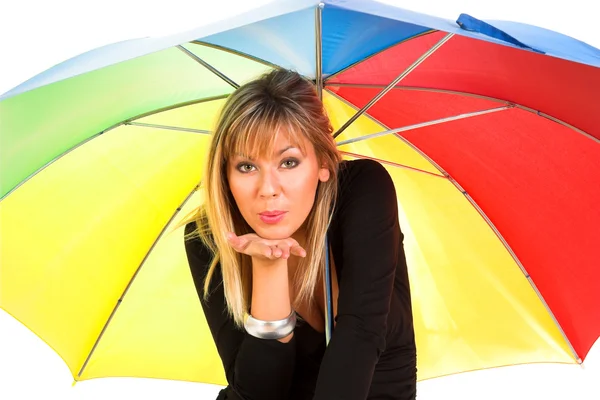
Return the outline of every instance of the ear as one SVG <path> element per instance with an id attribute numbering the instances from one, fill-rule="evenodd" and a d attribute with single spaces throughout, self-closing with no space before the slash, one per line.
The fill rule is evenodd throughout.
<path id="1" fill-rule="evenodd" d="M 330 178 L 330 172 L 328 168 L 324 167 L 322 167 L 319 171 L 319 180 L 322 182 L 327 182 Z"/>

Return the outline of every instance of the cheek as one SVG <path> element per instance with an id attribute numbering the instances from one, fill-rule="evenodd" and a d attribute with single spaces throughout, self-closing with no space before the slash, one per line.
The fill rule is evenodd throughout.
<path id="1" fill-rule="evenodd" d="M 317 187 L 318 183 L 318 178 L 312 174 L 295 180 L 294 179 L 293 188 L 293 194 L 296 205 L 299 209 L 308 214 L 313 205 Z"/>
<path id="2" fill-rule="evenodd" d="M 249 205 L 249 200 L 250 196 L 249 189 L 249 185 L 245 184 L 238 179 L 233 179 L 229 178 L 229 187 L 235 201 L 242 214 L 244 214 L 245 210 Z"/>

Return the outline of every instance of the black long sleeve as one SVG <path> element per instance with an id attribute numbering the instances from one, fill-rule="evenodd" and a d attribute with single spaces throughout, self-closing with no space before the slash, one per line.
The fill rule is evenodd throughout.
<path id="1" fill-rule="evenodd" d="M 209 298 L 205 300 L 203 296 L 204 283 L 212 257 L 209 251 L 200 239 L 186 240 L 186 251 L 193 279 L 210 329 L 223 365 L 228 383 L 234 393 L 231 397 L 238 397 L 245 400 L 287 399 L 289 393 L 294 371 L 296 350 L 295 338 L 286 344 L 276 340 L 258 339 L 235 327 L 233 319 L 227 312 L 220 268 L 217 268 L 211 281 Z M 186 226 L 186 234 L 192 232 L 196 226 L 193 222 Z"/>
<path id="2" fill-rule="evenodd" d="M 199 240 L 187 241 L 186 246 L 189 263 L 205 314 L 224 367 L 233 398 L 247 400 L 328 399 L 358 400 L 375 399 L 413 400 L 416 394 L 416 354 L 407 269 L 398 217 L 398 206 L 395 188 L 390 176 L 383 166 L 372 160 L 358 160 L 342 163 L 340 170 L 339 195 L 328 234 L 338 279 L 339 290 L 336 326 L 329 345 L 325 350 L 324 336 L 306 325 L 298 327 L 290 343 L 257 339 L 236 328 L 231 318 L 227 315 L 220 268 L 217 269 L 211 283 L 209 300 L 204 302 L 202 289 L 211 258 L 209 252 Z M 187 234 L 194 228 L 194 224 L 186 226 Z"/>
<path id="3" fill-rule="evenodd" d="M 398 205 L 393 181 L 382 165 L 370 160 L 355 161 L 351 169 L 343 170 L 339 206 L 330 230 L 336 266 L 340 264 L 338 311 L 335 329 L 321 365 L 314 400 L 328 399 L 363 400 L 367 398 L 375 369 L 381 354 L 386 348 L 387 323 L 396 271 L 399 261 L 403 260 L 402 239 L 398 221 Z M 412 317 L 408 315 L 411 320 L 406 326 L 412 326 Z"/>

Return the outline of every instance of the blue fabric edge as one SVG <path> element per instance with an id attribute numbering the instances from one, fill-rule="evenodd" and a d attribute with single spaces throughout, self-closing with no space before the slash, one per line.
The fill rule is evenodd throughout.
<path id="1" fill-rule="evenodd" d="M 31 78 L 0 96 L 1 101 L 36 88 L 114 64 L 179 45 L 227 30 L 284 14 L 303 10 L 324 3 L 325 8 L 329 5 L 422 26 L 428 28 L 448 32 L 523 49 L 521 46 L 479 33 L 462 29 L 453 21 L 416 12 L 369 0 L 283 0 L 274 2 L 223 21 L 220 21 L 185 32 L 163 37 L 151 37 L 124 41 L 101 47 L 71 58 Z M 547 55 L 600 68 L 600 50 L 580 41 L 554 31 L 525 24 L 514 23 L 509 21 L 490 21 L 486 23 L 504 32 L 500 24 L 519 32 L 521 37 L 512 33 L 506 33 L 516 40 Z M 560 48 L 552 44 L 557 41 L 561 41 Z M 531 37 L 529 41 L 521 36 Z M 531 43 L 532 40 L 540 43 Z"/>

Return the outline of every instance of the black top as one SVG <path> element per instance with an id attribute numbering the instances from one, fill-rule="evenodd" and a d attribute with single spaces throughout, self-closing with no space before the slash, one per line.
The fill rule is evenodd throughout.
<path id="1" fill-rule="evenodd" d="M 298 324 L 291 340 L 287 343 L 271 340 L 258 339 L 235 327 L 233 320 L 227 314 L 220 269 L 216 270 L 211 282 L 209 302 L 203 300 L 203 286 L 212 255 L 199 239 L 187 240 L 186 247 L 191 272 L 212 334 L 222 361 L 229 386 L 221 393 L 220 398 L 252 400 L 291 399 L 345 400 L 384 399 L 408 400 L 416 398 L 416 353 L 407 269 L 398 219 L 398 208 L 395 188 L 387 171 L 379 163 L 369 160 L 343 161 L 340 166 L 338 199 L 328 234 L 339 285 L 338 311 L 335 330 L 326 349 L 324 335 L 316 331 L 307 323 Z M 189 223 L 185 233 L 194 231 L 195 223 Z"/>

